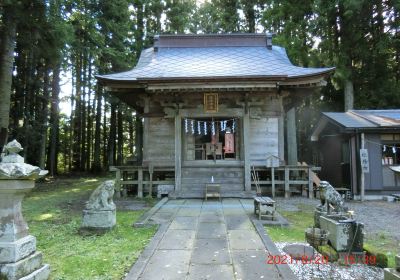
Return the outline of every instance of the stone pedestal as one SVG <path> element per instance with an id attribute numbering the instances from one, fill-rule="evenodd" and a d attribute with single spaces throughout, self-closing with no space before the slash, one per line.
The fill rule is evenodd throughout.
<path id="1" fill-rule="evenodd" d="M 84 211 L 83 209 L 83 215 L 82 228 L 89 229 L 94 229 L 105 230 L 113 228 L 116 224 L 116 211 L 115 209 L 111 210 L 89 210 L 85 209 Z"/>
<path id="2" fill-rule="evenodd" d="M 27 225 L 21 213 L 21 203 L 24 195 L 34 187 L 34 180 L 24 180 L 0 179 L 0 279 L 14 280 L 19 279 L 29 280 L 31 279 L 40 280 L 48 279 L 50 271 L 49 265 L 42 265 L 42 254 L 36 251 L 36 238 L 29 234 Z"/>

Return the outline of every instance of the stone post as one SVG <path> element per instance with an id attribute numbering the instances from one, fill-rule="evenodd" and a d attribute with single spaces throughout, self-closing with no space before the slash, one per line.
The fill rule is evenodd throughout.
<path id="1" fill-rule="evenodd" d="M 41 280 L 48 279 L 50 272 L 50 268 L 48 264 L 42 264 L 42 256 L 41 252 L 36 252 L 36 238 L 29 234 L 28 226 L 22 215 L 21 208 L 21 204 L 25 194 L 34 188 L 35 184 L 34 180 L 46 174 L 47 172 L 28 164 L 25 164 L 23 158 L 17 154 L 22 148 L 19 143 L 14 140 L 5 146 L 7 154 L 0 164 L 0 279 L 14 280 L 18 279 L 31 280 Z"/>

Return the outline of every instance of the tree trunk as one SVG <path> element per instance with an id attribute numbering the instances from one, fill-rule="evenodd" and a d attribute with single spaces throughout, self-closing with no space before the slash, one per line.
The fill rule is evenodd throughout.
<path id="1" fill-rule="evenodd" d="M 7 141 L 9 121 L 11 88 L 12 78 L 12 73 L 14 54 L 17 19 L 16 14 L 12 6 L 16 4 L 11 4 L 11 6 L 4 6 L 2 16 L 3 26 L 0 38 L 0 154 L 2 151 L 4 146 Z"/>
<path id="2" fill-rule="evenodd" d="M 344 98 L 345 98 L 344 103 L 345 104 L 344 108 L 345 112 L 354 108 L 354 91 L 353 82 L 349 79 L 345 81 Z"/>
<path id="3" fill-rule="evenodd" d="M 123 140 L 124 142 L 123 135 L 123 120 L 122 109 L 122 105 L 120 102 L 118 106 L 117 121 L 118 136 L 117 155 L 117 165 L 122 165 L 123 159 Z"/>
<path id="4" fill-rule="evenodd" d="M 116 152 L 115 148 L 116 136 L 117 131 L 116 130 L 117 123 L 116 122 L 116 106 L 115 102 L 111 102 L 110 117 L 110 127 L 108 147 L 108 166 L 112 166 L 115 165 L 115 156 Z"/>
<path id="5" fill-rule="evenodd" d="M 94 156 L 93 160 L 92 171 L 96 173 L 101 171 L 101 159 L 100 155 L 101 153 L 100 149 L 101 143 L 101 121 L 102 111 L 101 109 L 102 105 L 101 98 L 102 100 L 101 90 L 101 86 L 99 85 L 97 86 L 96 97 L 97 102 L 96 107 L 95 125 L 94 146 Z"/>
<path id="6" fill-rule="evenodd" d="M 49 112 L 48 108 L 49 98 L 49 78 L 50 72 L 47 64 L 45 67 L 43 85 L 43 95 L 42 106 L 40 106 L 41 110 L 40 109 L 39 115 L 41 115 L 39 124 L 40 130 L 39 128 L 40 134 L 40 141 L 39 146 L 40 144 L 39 161 L 39 166 L 42 170 L 43 169 L 45 168 L 46 156 L 47 134 L 48 126 L 48 116 Z"/>
<path id="7" fill-rule="evenodd" d="M 51 105 L 50 128 L 50 139 L 48 155 L 47 167 L 51 176 L 57 175 L 57 161 L 58 157 L 57 153 L 59 126 L 59 104 L 60 82 L 60 73 L 61 63 L 59 62 L 54 66 L 53 73 L 52 88 Z"/>

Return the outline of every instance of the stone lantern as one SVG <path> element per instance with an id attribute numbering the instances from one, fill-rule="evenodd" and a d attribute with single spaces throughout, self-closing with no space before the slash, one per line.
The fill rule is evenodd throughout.
<path id="1" fill-rule="evenodd" d="M 22 150 L 21 145 L 15 140 L 5 145 L 6 154 L 0 163 L 0 279 L 15 280 L 13 279 L 36 280 L 41 280 L 48 279 L 50 272 L 50 268 L 48 264 L 42 264 L 42 256 L 41 252 L 36 252 L 36 238 L 29 234 L 28 226 L 22 215 L 21 208 L 21 204 L 25 194 L 34 188 L 35 184 L 35 179 L 39 178 L 47 174 L 47 172 L 37 167 L 24 163 L 24 158 L 17 154 Z"/>

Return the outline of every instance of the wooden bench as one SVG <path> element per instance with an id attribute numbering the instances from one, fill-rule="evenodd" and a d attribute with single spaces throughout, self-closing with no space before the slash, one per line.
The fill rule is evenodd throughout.
<path id="1" fill-rule="evenodd" d="M 220 201 L 221 199 L 221 197 L 220 192 L 221 188 L 220 184 L 210 183 L 208 184 L 206 184 L 205 195 L 205 199 L 206 201 L 208 197 L 212 197 L 219 198 Z"/>
<path id="2" fill-rule="evenodd" d="M 274 220 L 275 218 L 276 206 L 276 202 L 269 197 L 254 197 L 254 213 L 256 216 L 258 211 L 258 218 L 260 221 L 262 217 L 272 218 L 270 219 Z M 263 214 L 262 207 L 265 208 L 265 212 Z"/>

